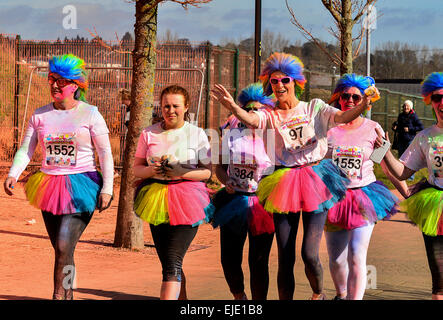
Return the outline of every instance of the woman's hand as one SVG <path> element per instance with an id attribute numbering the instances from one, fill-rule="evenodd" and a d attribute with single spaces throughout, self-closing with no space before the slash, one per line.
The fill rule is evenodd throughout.
<path id="1" fill-rule="evenodd" d="M 112 203 L 113 196 L 105 193 L 101 193 L 99 196 L 98 203 L 98 207 L 100 213 L 110 207 L 111 201 Z"/>
<path id="2" fill-rule="evenodd" d="M 180 179 L 183 175 L 183 174 L 187 172 L 189 170 L 187 170 L 181 166 L 181 164 L 177 162 L 178 163 L 168 163 L 162 167 L 162 172 L 164 176 L 173 180 L 178 179 Z"/>
<path id="3" fill-rule="evenodd" d="M 237 184 L 231 179 L 230 179 L 226 182 L 225 186 L 225 190 L 226 188 L 227 193 L 231 194 L 235 193 L 235 189 L 234 188 Z"/>
<path id="4" fill-rule="evenodd" d="M 215 84 L 213 89 L 211 91 L 211 96 L 229 110 L 232 111 L 234 104 L 235 106 L 235 101 L 232 96 L 224 86 L 220 84 Z"/>
<path id="5" fill-rule="evenodd" d="M 385 137 L 383 137 L 383 136 L 379 129 L 375 128 L 377 135 L 376 139 L 374 143 L 374 149 L 378 148 L 382 146 L 383 146 L 383 139 L 387 140 L 386 141 L 390 142 L 388 134 L 388 132 L 385 133 Z"/>
<path id="6" fill-rule="evenodd" d="M 13 194 L 13 190 L 17 181 L 16 180 L 14 177 L 7 177 L 7 178 L 4 182 L 4 189 L 6 194 L 10 196 L 14 195 Z"/>

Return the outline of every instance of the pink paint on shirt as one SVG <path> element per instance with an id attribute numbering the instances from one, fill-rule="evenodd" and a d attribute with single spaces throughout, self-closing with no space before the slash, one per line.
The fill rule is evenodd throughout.
<path id="1" fill-rule="evenodd" d="M 355 169 L 356 165 L 361 166 L 361 175 L 350 177 L 351 183 L 347 186 L 350 188 L 362 187 L 368 185 L 376 180 L 373 170 L 374 166 L 373 162 L 369 158 L 374 148 L 374 143 L 377 137 L 377 134 L 375 130 L 377 127 L 384 135 L 384 131 L 378 123 L 368 119 L 364 118 L 362 123 L 358 128 L 352 129 L 347 129 L 346 125 L 340 125 L 329 130 L 328 133 L 328 140 L 329 146 L 328 157 L 332 157 L 332 151 L 340 149 L 344 153 L 343 157 L 348 161 L 337 162 L 335 163 L 338 167 L 343 166 L 342 170 L 351 169 Z M 356 158 L 352 160 L 360 159 L 357 153 L 361 151 L 362 153 L 361 162 L 352 161 L 352 165 L 349 165 L 349 159 Z"/>

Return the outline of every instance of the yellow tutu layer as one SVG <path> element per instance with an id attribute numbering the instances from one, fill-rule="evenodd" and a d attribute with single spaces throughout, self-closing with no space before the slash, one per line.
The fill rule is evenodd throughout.
<path id="1" fill-rule="evenodd" d="M 155 183 L 146 186 L 141 189 L 136 198 L 134 204 L 134 209 L 137 215 L 142 219 L 150 224 L 157 225 L 165 223 L 169 223 L 168 205 L 167 196 L 167 185 Z"/>

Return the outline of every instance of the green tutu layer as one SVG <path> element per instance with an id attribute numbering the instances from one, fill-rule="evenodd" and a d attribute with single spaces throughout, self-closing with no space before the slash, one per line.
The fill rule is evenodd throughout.
<path id="1" fill-rule="evenodd" d="M 429 236 L 443 235 L 443 221 L 442 217 L 443 205 L 443 191 L 431 187 L 422 190 L 414 194 L 407 199 L 400 203 L 400 210 L 407 213 L 409 219 L 420 228 L 423 233 Z"/>

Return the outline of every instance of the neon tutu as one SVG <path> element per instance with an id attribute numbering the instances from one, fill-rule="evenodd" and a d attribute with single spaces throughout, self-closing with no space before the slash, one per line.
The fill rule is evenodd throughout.
<path id="1" fill-rule="evenodd" d="M 276 170 L 274 173 L 262 179 L 259 184 L 257 194 L 266 211 L 273 213 L 281 213 L 298 212 L 301 210 L 304 212 L 319 213 L 329 209 L 336 203 L 343 198 L 346 192 L 346 186 L 350 182 L 340 170 L 334 165 L 330 159 L 323 160 L 317 165 L 294 168 L 284 168 Z"/>
<path id="2" fill-rule="evenodd" d="M 151 179 L 147 179 L 138 186 L 135 196 L 134 209 L 136 213 L 140 218 L 149 223 L 155 225 L 166 223 L 173 225 L 191 225 L 195 226 L 211 220 L 214 212 L 214 207 L 210 202 L 208 190 L 203 182 L 189 181 L 178 181 L 170 182 Z"/>
<path id="3" fill-rule="evenodd" d="M 396 205 L 398 200 L 382 182 L 377 181 L 361 188 L 349 189 L 346 192 L 345 198 L 340 201 L 329 210 L 327 220 L 326 231 L 333 231 L 338 229 L 330 227 L 331 224 L 342 229 L 351 230 L 383 219 L 387 220 L 397 212 Z"/>
<path id="4" fill-rule="evenodd" d="M 416 224 L 423 233 L 429 236 L 443 235 L 443 220 L 442 216 L 443 210 L 443 190 L 439 189 L 432 185 L 428 181 L 424 180 L 411 187 L 411 196 L 400 203 L 400 210 L 407 213 L 409 219 L 415 224 Z"/>
<path id="5" fill-rule="evenodd" d="M 50 212 L 55 215 L 59 215 L 84 212 L 93 213 L 96 207 L 102 184 L 102 177 L 97 171 L 68 175 L 48 175 L 40 171 L 30 178 L 25 186 L 25 190 L 27 198 L 32 205 L 43 211 Z"/>
<path id="6" fill-rule="evenodd" d="M 235 232 L 240 233 L 246 226 L 253 236 L 255 236 L 266 233 L 272 234 L 275 231 L 272 214 L 264 210 L 263 206 L 259 202 L 258 198 L 255 194 L 239 193 L 229 194 L 224 187 L 214 196 L 213 203 L 216 208 L 212 222 L 213 227 L 224 226 L 228 225 L 231 230 Z"/>

